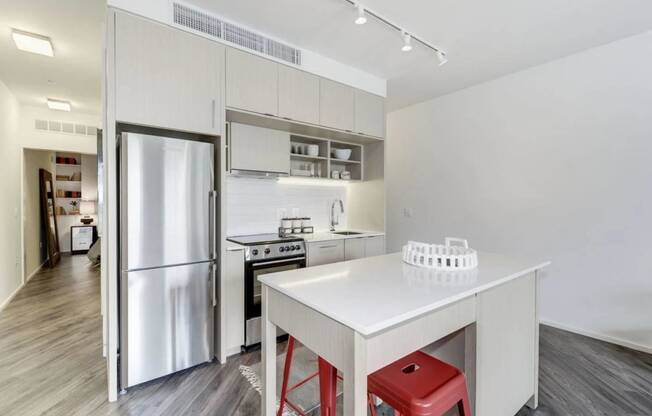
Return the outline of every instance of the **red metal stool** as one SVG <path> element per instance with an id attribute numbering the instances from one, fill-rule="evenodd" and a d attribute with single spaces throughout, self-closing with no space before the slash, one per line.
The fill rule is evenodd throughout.
<path id="1" fill-rule="evenodd" d="M 457 404 L 460 416 L 472 416 L 470 409 L 465 377 L 458 369 L 427 354 L 417 351 L 379 370 L 368 376 L 368 398 L 372 416 L 377 416 L 373 400 L 374 394 L 393 408 L 401 416 L 441 416 Z"/>
<path id="2" fill-rule="evenodd" d="M 283 377 L 279 409 L 276 416 L 282 416 L 285 404 L 292 408 L 295 412 L 302 416 L 306 414 L 295 404 L 288 399 L 288 394 L 305 384 L 315 377 L 319 375 L 320 395 L 320 414 L 324 416 L 334 416 L 336 412 L 336 397 L 337 380 L 342 378 L 337 375 L 337 369 L 320 357 L 318 359 L 318 369 L 319 370 L 292 386 L 288 386 L 290 372 L 295 343 L 295 339 L 291 336 L 289 336 L 284 367 Z"/>

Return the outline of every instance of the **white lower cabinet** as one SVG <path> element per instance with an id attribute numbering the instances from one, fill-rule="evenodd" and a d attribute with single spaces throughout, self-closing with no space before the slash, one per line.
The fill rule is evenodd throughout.
<path id="1" fill-rule="evenodd" d="M 385 240 L 384 236 L 375 236 L 373 237 L 368 237 L 364 239 L 365 243 L 365 257 L 381 255 L 385 254 Z"/>
<path id="2" fill-rule="evenodd" d="M 345 240 L 345 260 L 352 260 L 366 257 L 365 256 L 365 248 L 366 238 L 354 238 Z"/>
<path id="3" fill-rule="evenodd" d="M 372 237 L 360 237 L 338 240 L 331 240 L 320 242 L 311 242 L 307 244 L 307 265 L 308 267 L 348 260 L 352 260 L 377 255 L 385 254 L 385 241 L 384 236 L 374 236 Z"/>
<path id="4" fill-rule="evenodd" d="M 307 267 L 317 266 L 319 265 L 344 261 L 345 257 L 344 240 L 331 240 L 329 241 L 307 243 Z"/>
<path id="5" fill-rule="evenodd" d="M 226 251 L 226 272 L 224 277 L 224 285 L 227 296 L 220 297 L 225 304 L 225 322 L 226 330 L 224 331 L 226 338 L 226 352 L 228 356 L 239 352 L 241 346 L 245 343 L 244 336 L 245 317 L 244 312 L 244 250 Z"/>

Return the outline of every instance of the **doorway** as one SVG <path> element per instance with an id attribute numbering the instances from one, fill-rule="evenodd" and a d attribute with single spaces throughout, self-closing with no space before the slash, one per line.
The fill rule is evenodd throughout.
<path id="1" fill-rule="evenodd" d="M 58 244 L 60 253 L 65 256 L 85 255 L 97 239 L 99 232 L 98 228 L 97 203 L 98 196 L 97 155 L 61 151 L 30 149 L 25 148 L 23 152 L 23 190 L 22 194 L 23 214 L 23 281 L 26 282 L 48 263 L 48 241 L 42 207 L 39 179 L 39 169 L 51 173 L 54 198 L 54 210 L 58 233 Z"/>

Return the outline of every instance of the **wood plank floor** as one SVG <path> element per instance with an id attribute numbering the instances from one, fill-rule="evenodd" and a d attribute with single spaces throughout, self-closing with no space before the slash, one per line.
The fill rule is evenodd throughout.
<path id="1" fill-rule="evenodd" d="M 116 403 L 106 402 L 106 377 L 105 364 L 101 354 L 101 330 L 98 270 L 89 270 L 85 256 L 68 256 L 53 270 L 46 269 L 36 275 L 19 293 L 0 315 L 0 415 L 231 415 L 250 416 L 260 414 L 260 397 L 240 374 L 238 368 L 239 364 L 250 365 L 260 360 L 259 351 L 233 357 L 226 365 L 206 364 L 133 388 Z M 535 411 L 523 408 L 518 416 L 570 415 L 652 416 L 652 356 L 548 327 L 541 326 L 540 408 Z"/>

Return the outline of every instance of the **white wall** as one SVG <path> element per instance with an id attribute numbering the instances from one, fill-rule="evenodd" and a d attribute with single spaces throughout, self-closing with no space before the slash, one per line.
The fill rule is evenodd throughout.
<path id="1" fill-rule="evenodd" d="M 439 242 L 446 236 L 466 237 L 478 249 L 552 260 L 553 264 L 542 275 L 541 319 L 652 352 L 652 267 L 650 260 L 652 212 L 652 31 L 574 55 L 389 114 L 386 166 L 388 249 L 397 250 L 408 239 Z"/>
<path id="2" fill-rule="evenodd" d="M 18 135 L 19 105 L 15 97 L 8 89 L 2 81 L 0 81 L 0 153 L 2 160 L 0 164 L 0 269 L 0 307 L 4 305 L 22 284 L 20 254 L 21 250 L 20 203 L 20 162 L 21 158 Z"/>
<path id="3" fill-rule="evenodd" d="M 306 49 L 302 49 L 302 62 L 301 69 L 318 75 L 327 78 L 382 96 L 386 96 L 386 80 Z M 169 0 L 108 0 L 107 5 L 146 17 L 166 24 L 173 25 L 172 4 Z M 260 33 L 271 38 L 275 37 L 258 31 Z M 192 0 L 185 2 L 192 6 Z M 249 29 L 257 31 L 255 27 Z M 282 38 L 277 40 L 285 42 Z M 234 45 L 224 42 L 230 46 Z M 263 56 L 269 59 L 267 55 Z M 240 22 L 232 22 L 238 24 Z M 248 52 L 253 52 L 247 49 Z"/>
<path id="4" fill-rule="evenodd" d="M 25 150 L 23 164 L 23 186 L 22 205 L 24 250 L 23 255 L 24 262 L 23 273 L 25 280 L 38 270 L 48 257 L 46 244 L 47 240 L 42 223 L 39 169 L 45 169 L 54 175 L 55 153 L 50 151 Z"/>
<path id="5" fill-rule="evenodd" d="M 346 186 L 333 186 L 290 184 L 282 183 L 272 180 L 229 177 L 226 184 L 227 218 L 227 236 L 277 232 L 279 225 L 278 211 L 282 208 L 286 210 L 288 216 L 292 215 L 292 208 L 298 208 L 300 216 L 311 217 L 316 231 L 324 231 L 329 229 L 330 208 L 333 200 L 339 198 L 344 202 L 345 212 L 340 218 L 338 229 L 345 229 L 347 225 L 347 215 L 348 210 Z"/>

